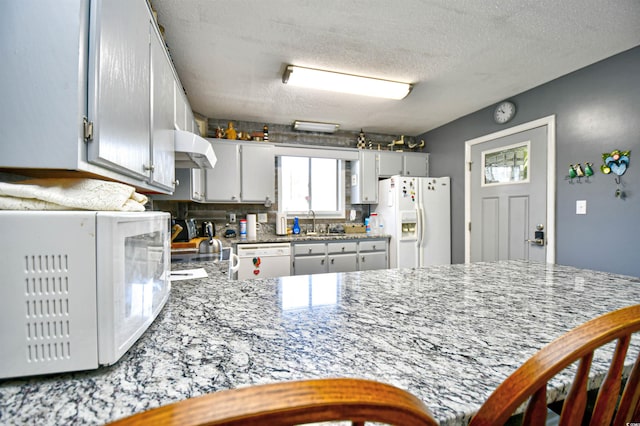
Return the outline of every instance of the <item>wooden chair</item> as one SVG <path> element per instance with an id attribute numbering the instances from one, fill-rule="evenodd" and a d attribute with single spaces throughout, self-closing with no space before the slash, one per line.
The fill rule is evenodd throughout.
<path id="1" fill-rule="evenodd" d="M 547 412 L 546 391 L 548 380 L 574 362 L 579 360 L 577 371 L 571 388 L 562 407 L 559 425 L 581 425 L 587 403 L 587 385 L 589 372 L 595 349 L 617 339 L 616 347 L 606 376 L 599 390 L 591 416 L 590 425 L 624 425 L 632 421 L 640 421 L 640 353 L 637 357 L 621 394 L 623 365 L 632 334 L 640 330 L 640 304 L 608 313 L 585 323 L 570 331 L 553 341 L 530 358 L 504 381 L 492 394 L 472 419 L 469 426 L 494 425 L 503 425 L 516 409 L 530 397 L 524 416 L 524 425 L 535 425 L 544 424 Z"/>
<path id="2" fill-rule="evenodd" d="M 351 420 L 353 425 L 364 425 L 364 421 L 374 421 L 403 426 L 434 426 L 438 424 L 433 418 L 425 405 L 417 398 L 404 390 L 382 383 L 359 379 L 339 378 L 284 382 L 223 391 L 192 398 L 139 413 L 110 424 L 113 425 L 174 425 L 187 426 L 222 425 L 226 426 L 253 425 L 289 425 L 328 421 Z"/>

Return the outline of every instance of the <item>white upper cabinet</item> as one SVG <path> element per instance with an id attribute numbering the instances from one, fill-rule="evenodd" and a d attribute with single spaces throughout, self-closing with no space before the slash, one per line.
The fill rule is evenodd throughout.
<path id="1" fill-rule="evenodd" d="M 240 169 L 240 146 L 238 143 L 231 142 L 227 143 L 212 143 L 218 160 L 214 169 L 205 169 L 205 202 L 240 202 L 240 182 L 241 178 Z"/>
<path id="2" fill-rule="evenodd" d="M 378 151 L 370 150 L 361 150 L 359 153 L 359 159 L 351 163 L 351 204 L 376 204 L 378 200 Z"/>
<path id="3" fill-rule="evenodd" d="M 379 154 L 379 177 L 387 177 L 395 175 L 403 175 L 403 157 L 400 153 L 388 151 L 387 152 L 381 151 Z"/>
<path id="4" fill-rule="evenodd" d="M 401 152 L 381 151 L 379 158 L 379 177 L 384 178 L 396 175 L 400 175 L 420 177 L 428 177 L 428 154 L 417 152 Z"/>
<path id="5" fill-rule="evenodd" d="M 275 201 L 275 159 L 273 146 L 264 144 L 241 144 L 241 194 L 243 202 L 269 203 Z"/>
<path id="6" fill-rule="evenodd" d="M 88 161 L 106 166 L 143 179 L 149 178 L 152 167 L 149 148 L 150 140 L 150 17 L 146 4 L 141 1 L 113 0 L 93 1 L 90 28 L 89 65 L 89 118 L 93 123 L 94 129 L 93 142 L 88 144 Z"/>
<path id="7" fill-rule="evenodd" d="M 176 77 L 145 0 L 70 0 L 62 2 L 55 0 L 23 0 L 2 8 L 3 21 L 12 23 L 11 31 L 6 31 L 0 44 L 4 75 L 0 82 L 4 105 L 10 105 L 0 116 L 0 124 L 7 142 L 0 145 L 0 167 L 35 170 L 39 176 L 56 175 L 57 171 L 79 171 L 133 185 L 139 188 L 162 192 L 172 192 L 174 179 L 173 120 L 173 82 Z"/>
<path id="8" fill-rule="evenodd" d="M 403 153 L 404 171 L 404 175 L 408 176 L 421 177 L 428 177 L 428 153 Z"/>
<path id="9" fill-rule="evenodd" d="M 152 146 L 151 153 L 151 182 L 155 185 L 171 190 L 175 187 L 175 169 L 174 164 L 175 154 L 174 121 L 174 89 L 175 81 L 172 67 L 161 39 L 151 24 L 150 30 L 151 40 L 151 77 L 152 99 L 151 142 Z"/>
<path id="10" fill-rule="evenodd" d="M 207 169 L 205 180 L 205 201 L 210 202 L 227 202 L 258 203 L 263 204 L 275 201 L 275 155 L 273 145 L 261 143 L 239 142 L 213 139 L 212 144 L 218 160 L 214 169 Z"/>

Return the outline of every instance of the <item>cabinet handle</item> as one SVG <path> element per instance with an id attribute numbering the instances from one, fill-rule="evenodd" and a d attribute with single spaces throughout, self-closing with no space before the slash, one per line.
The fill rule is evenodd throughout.
<path id="1" fill-rule="evenodd" d="M 346 251 L 345 250 L 345 247 L 344 246 L 341 248 L 342 252 Z"/>
<path id="2" fill-rule="evenodd" d="M 146 171 L 151 171 L 153 172 L 155 168 L 156 167 L 152 164 L 150 165 L 143 165 L 143 169 Z"/>
<path id="3" fill-rule="evenodd" d="M 375 252 L 376 248 L 376 245 L 373 245 L 373 249 Z"/>
<path id="4" fill-rule="evenodd" d="M 361 261 L 363 263 L 365 262 L 365 258 L 363 255 Z"/>
<path id="5" fill-rule="evenodd" d="M 325 259 L 322 259 L 321 261 L 321 265 L 324 265 L 325 263 Z"/>
<path id="6" fill-rule="evenodd" d="M 331 264 L 334 264 L 334 260 L 336 260 L 332 258 L 331 260 Z"/>
<path id="7" fill-rule="evenodd" d="M 312 253 L 312 249 L 310 247 L 308 250 L 309 255 L 310 254 Z"/>

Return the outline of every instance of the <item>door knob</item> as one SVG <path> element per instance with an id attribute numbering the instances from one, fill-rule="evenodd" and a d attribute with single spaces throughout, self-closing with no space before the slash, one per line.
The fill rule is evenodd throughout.
<path id="1" fill-rule="evenodd" d="M 525 241 L 535 245 L 544 246 L 545 244 L 544 230 L 544 225 L 540 224 L 536 225 L 536 230 L 534 234 L 534 239 L 526 239 Z"/>

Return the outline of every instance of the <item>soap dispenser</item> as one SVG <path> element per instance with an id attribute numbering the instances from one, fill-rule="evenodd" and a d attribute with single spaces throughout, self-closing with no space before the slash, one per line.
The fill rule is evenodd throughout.
<path id="1" fill-rule="evenodd" d="M 292 227 L 293 234 L 300 234 L 300 230 L 299 221 L 298 217 L 294 217 L 294 221 L 293 228 Z"/>

